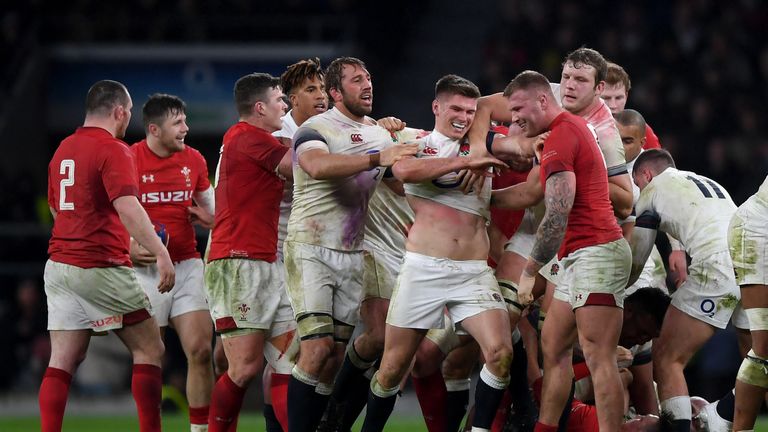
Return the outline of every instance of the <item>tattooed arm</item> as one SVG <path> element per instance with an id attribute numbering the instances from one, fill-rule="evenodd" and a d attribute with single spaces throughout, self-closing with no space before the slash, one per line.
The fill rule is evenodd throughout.
<path id="1" fill-rule="evenodd" d="M 575 198 L 576 182 L 575 174 L 570 171 L 561 171 L 550 175 L 546 181 L 545 198 L 546 212 L 536 234 L 536 240 L 526 265 L 522 273 L 518 293 L 519 301 L 523 304 L 527 304 L 533 301 L 532 290 L 535 277 L 540 268 L 554 257 L 562 242 L 565 235 L 568 219 Z"/>

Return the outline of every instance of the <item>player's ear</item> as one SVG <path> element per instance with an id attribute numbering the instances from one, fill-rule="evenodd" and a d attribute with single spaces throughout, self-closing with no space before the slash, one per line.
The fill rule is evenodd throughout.
<path id="1" fill-rule="evenodd" d="M 265 104 L 261 101 L 257 101 L 254 105 L 253 112 L 256 114 L 260 114 L 258 115 L 263 116 L 265 112 Z"/>
<path id="2" fill-rule="evenodd" d="M 437 99 L 434 99 L 432 103 L 432 111 L 434 115 L 437 115 L 439 111 L 439 103 Z"/>
<path id="3" fill-rule="evenodd" d="M 148 133 L 155 137 L 159 137 L 160 133 L 160 128 L 157 124 L 153 123 L 149 123 L 148 128 Z"/>
<path id="4" fill-rule="evenodd" d="M 595 90 L 596 94 L 600 95 L 603 93 L 605 86 L 605 81 L 599 81 L 595 87 Z"/>
<path id="5" fill-rule="evenodd" d="M 341 93 L 338 89 L 334 88 L 333 88 L 328 91 L 328 92 L 331 97 L 332 101 L 336 103 L 340 102 L 343 98 L 342 94 Z"/>

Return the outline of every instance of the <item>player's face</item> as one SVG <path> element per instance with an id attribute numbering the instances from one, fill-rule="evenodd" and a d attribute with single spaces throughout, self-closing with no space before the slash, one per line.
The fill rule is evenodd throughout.
<path id="1" fill-rule="evenodd" d="M 318 76 L 304 81 L 298 91 L 292 93 L 290 97 L 293 108 L 308 118 L 326 111 L 328 107 L 328 101 L 323 82 Z"/>
<path id="2" fill-rule="evenodd" d="M 622 347 L 629 348 L 636 345 L 641 345 L 659 336 L 660 329 L 653 318 L 650 314 L 634 311 L 628 308 L 624 313 L 624 320 L 619 343 Z"/>
<path id="3" fill-rule="evenodd" d="M 270 133 L 281 129 L 282 125 L 281 119 L 287 109 L 287 105 L 284 100 L 284 95 L 280 87 L 276 87 L 268 89 L 266 96 L 266 101 L 256 103 L 261 105 L 259 111 L 262 116 L 263 124 L 264 128 L 270 132 Z"/>
<path id="4" fill-rule="evenodd" d="M 184 141 L 189 129 L 186 123 L 186 116 L 184 112 L 171 113 L 167 116 L 166 116 L 159 128 L 159 140 L 161 145 L 168 151 L 172 153 L 183 151 L 185 146 Z"/>
<path id="5" fill-rule="evenodd" d="M 127 128 L 130 122 L 131 116 L 131 110 L 133 105 L 130 96 L 128 96 L 128 103 L 124 106 L 120 106 L 116 107 L 116 114 L 118 122 L 118 126 L 116 132 L 116 138 L 120 139 L 124 138 Z"/>
<path id="6" fill-rule="evenodd" d="M 548 124 L 545 124 L 544 117 L 544 112 L 541 99 L 545 96 L 534 90 L 518 90 L 511 94 L 508 100 L 508 108 L 512 115 L 512 122 L 518 125 L 526 137 L 534 137 L 545 131 Z"/>
<path id="7" fill-rule="evenodd" d="M 435 116 L 435 129 L 439 132 L 448 137 L 454 139 L 460 139 L 464 136 L 471 126 L 477 109 L 477 99 L 455 94 L 453 95 L 443 95 L 437 100 L 433 101 L 433 112 Z"/>
<path id="8" fill-rule="evenodd" d="M 635 170 L 632 175 L 635 183 L 641 191 L 648 185 L 653 178 L 653 174 L 651 170 L 644 166 L 643 168 Z"/>
<path id="9" fill-rule="evenodd" d="M 570 61 L 564 65 L 561 77 L 560 93 L 563 107 L 573 114 L 582 115 L 589 106 L 602 91 L 605 83 L 601 81 L 596 87 L 595 83 L 597 70 L 594 67 L 580 63 L 578 69 Z"/>
<path id="10" fill-rule="evenodd" d="M 612 113 L 617 113 L 624 110 L 627 100 L 628 95 L 625 87 L 623 83 L 619 83 L 615 85 L 608 85 L 606 84 L 600 96 L 607 104 Z"/>
<path id="11" fill-rule="evenodd" d="M 363 117 L 371 113 L 373 96 L 371 75 L 367 70 L 356 65 L 343 65 L 341 84 L 341 92 L 342 98 L 341 102 L 350 113 L 358 117 Z"/>
<path id="12" fill-rule="evenodd" d="M 629 125 L 625 126 L 618 122 L 616 124 L 620 134 L 624 148 L 625 154 L 625 158 L 628 162 L 634 160 L 640 153 L 645 142 L 645 130 L 643 130 L 637 125 Z"/>

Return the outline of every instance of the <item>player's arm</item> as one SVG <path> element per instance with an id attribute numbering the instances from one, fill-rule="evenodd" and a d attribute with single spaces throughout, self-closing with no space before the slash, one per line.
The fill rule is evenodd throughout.
<path id="1" fill-rule="evenodd" d="M 544 191 L 541 185 L 540 178 L 540 168 L 536 165 L 530 172 L 525 182 L 501 189 L 493 190 L 491 197 L 491 205 L 500 208 L 506 208 L 516 210 L 521 210 L 538 204 L 544 197 Z"/>
<path id="2" fill-rule="evenodd" d="M 536 240 L 526 265 L 521 275 L 521 281 L 518 288 L 518 297 L 521 303 L 526 305 L 534 301 L 532 292 L 536 275 L 541 267 L 551 260 L 557 252 L 564 238 L 568 222 L 568 218 L 574 202 L 576 187 L 576 180 L 575 173 L 571 171 L 560 171 L 550 174 L 546 181 L 545 196 L 546 211 L 536 234 Z"/>
<path id="3" fill-rule="evenodd" d="M 632 254 L 632 261 L 630 277 L 627 286 L 633 285 L 639 277 L 650 255 L 655 242 L 656 235 L 660 220 L 658 215 L 651 210 L 647 210 L 637 216 L 630 243 Z"/>
<path id="4" fill-rule="evenodd" d="M 293 179 L 293 172 L 292 165 L 293 151 L 289 146 L 289 149 L 282 158 L 276 168 L 276 172 L 281 178 L 292 181 Z"/>
<path id="5" fill-rule="evenodd" d="M 668 263 L 670 272 L 674 274 L 674 284 L 678 287 L 687 280 L 687 267 L 688 263 L 685 249 L 681 242 L 676 239 L 671 235 L 667 234 L 668 239 L 670 243 L 671 250 L 668 257 Z"/>
<path id="6" fill-rule="evenodd" d="M 209 186 L 206 190 L 194 192 L 193 199 L 198 206 L 188 207 L 188 211 L 190 222 L 201 226 L 207 229 L 212 229 L 214 224 L 215 206 L 215 196 L 213 187 Z"/>
<path id="7" fill-rule="evenodd" d="M 54 208 L 49 206 L 49 209 L 51 213 L 53 219 L 55 220 L 57 216 L 57 212 Z"/>
<path id="8" fill-rule="evenodd" d="M 633 198 L 632 181 L 625 169 L 623 174 L 608 176 L 609 190 L 609 197 L 613 207 L 614 215 L 620 219 L 626 219 L 631 215 L 633 206 Z"/>
<path id="9" fill-rule="evenodd" d="M 474 120 L 468 134 L 471 150 L 473 155 L 482 155 L 487 153 L 485 140 L 489 131 L 491 120 L 511 122 L 512 117 L 507 108 L 507 102 L 502 93 L 489 94 L 478 99 Z"/>
<path id="10" fill-rule="evenodd" d="M 396 178 L 404 183 L 419 183 L 431 180 L 436 179 L 446 174 L 463 170 L 486 170 L 490 167 L 497 168 L 506 168 L 507 166 L 501 161 L 491 156 L 483 156 L 481 157 L 450 157 L 428 158 L 404 158 L 395 163 L 392 168 L 394 174 Z M 485 171 L 483 175 L 492 176 L 492 173 Z"/>
<path id="11" fill-rule="evenodd" d="M 393 176 L 389 176 L 385 175 L 382 179 L 382 183 L 392 191 L 396 194 L 400 196 L 405 196 L 404 186 L 403 183 Z"/>
<path id="12" fill-rule="evenodd" d="M 648 362 L 638 365 L 632 365 L 629 369 L 634 378 L 628 389 L 631 401 L 636 410 L 638 415 L 646 415 L 651 414 L 659 416 L 658 404 L 658 400 L 653 380 L 653 363 L 649 360 Z"/>
<path id="13" fill-rule="evenodd" d="M 168 252 L 158 236 L 155 232 L 152 224 L 146 212 L 139 202 L 135 195 L 124 195 L 113 200 L 112 203 L 126 229 L 133 238 L 157 258 L 157 264 L 160 277 L 158 288 L 159 292 L 166 292 L 173 288 L 175 281 L 175 271 Z"/>

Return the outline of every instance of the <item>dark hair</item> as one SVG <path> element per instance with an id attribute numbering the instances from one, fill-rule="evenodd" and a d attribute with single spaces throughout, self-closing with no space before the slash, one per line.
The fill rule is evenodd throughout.
<path id="1" fill-rule="evenodd" d="M 342 77 L 343 67 L 346 65 L 359 67 L 368 70 L 365 64 L 362 60 L 352 57 L 339 57 L 330 63 L 325 72 L 325 87 L 330 100 L 334 100 L 329 92 L 333 89 L 340 91 L 342 90 Z"/>
<path id="2" fill-rule="evenodd" d="M 613 86 L 619 84 L 623 84 L 627 93 L 631 88 L 631 82 L 628 74 L 623 67 L 617 64 L 612 62 L 607 62 L 607 71 L 605 79 L 606 84 Z"/>
<path id="3" fill-rule="evenodd" d="M 595 86 L 601 81 L 605 81 L 607 73 L 607 62 L 603 56 L 596 50 L 584 47 L 580 47 L 567 55 L 563 64 L 572 63 L 574 68 L 578 69 L 584 65 L 586 65 L 594 67 L 596 71 Z"/>
<path id="4" fill-rule="evenodd" d="M 160 125 L 167 117 L 184 114 L 186 110 L 186 103 L 178 97 L 170 94 L 155 93 L 149 97 L 146 103 L 142 106 L 143 124 L 146 132 L 150 124 L 155 124 Z"/>
<path id="5" fill-rule="evenodd" d="M 646 127 L 646 123 L 643 116 L 637 111 L 632 109 L 626 109 L 613 115 L 614 119 L 623 126 L 637 126 L 644 133 Z"/>
<path id="6" fill-rule="evenodd" d="M 246 116 L 252 114 L 254 104 L 260 101 L 267 102 L 266 95 L 268 90 L 279 87 L 280 83 L 279 79 L 266 73 L 252 73 L 242 77 L 235 82 L 234 93 L 234 97 L 238 114 L 242 116 Z"/>
<path id="7" fill-rule="evenodd" d="M 480 98 L 481 94 L 477 86 L 469 80 L 453 74 L 449 74 L 444 76 L 438 80 L 435 86 L 435 99 L 439 98 L 443 94 L 464 96 L 470 98 Z"/>
<path id="8" fill-rule="evenodd" d="M 634 308 L 642 313 L 650 314 L 660 329 L 663 323 L 664 318 L 671 301 L 671 297 L 659 288 L 649 287 L 644 287 L 627 296 L 624 302 L 625 306 L 630 303 Z"/>
<path id="9" fill-rule="evenodd" d="M 551 95 L 551 89 L 549 81 L 545 76 L 538 72 L 530 70 L 525 70 L 527 71 L 520 72 L 505 88 L 503 93 L 504 97 L 510 97 L 515 92 L 519 90 L 523 90 L 538 89 L 544 91 L 548 91 Z"/>
<path id="10" fill-rule="evenodd" d="M 643 166 L 650 165 L 657 174 L 667 167 L 675 167 L 675 163 L 670 153 L 663 149 L 651 149 L 642 152 L 636 159 L 633 170 L 633 175 Z"/>
<path id="11" fill-rule="evenodd" d="M 320 63 L 320 59 L 316 57 L 317 58 L 301 60 L 287 67 L 286 71 L 280 76 L 280 83 L 283 90 L 286 95 L 290 95 L 292 93 L 306 80 L 316 78 L 323 80 L 324 76 Z"/>
<path id="12" fill-rule="evenodd" d="M 92 85 L 87 94 L 86 101 L 86 114 L 108 115 L 116 105 L 125 107 L 128 105 L 129 97 L 127 89 L 122 83 L 111 80 L 101 80 Z"/>

